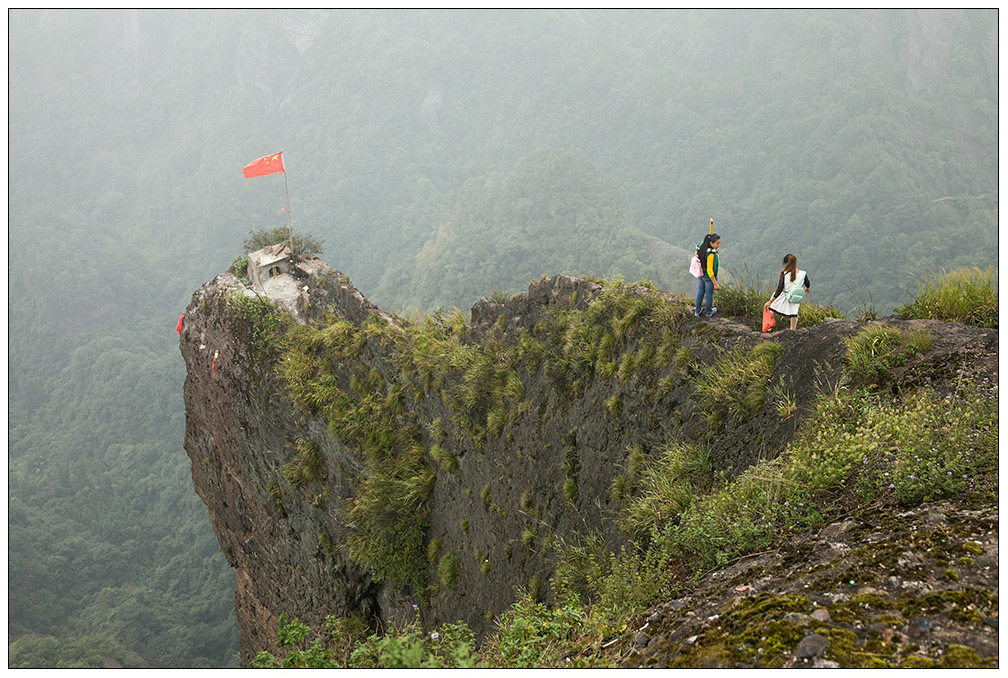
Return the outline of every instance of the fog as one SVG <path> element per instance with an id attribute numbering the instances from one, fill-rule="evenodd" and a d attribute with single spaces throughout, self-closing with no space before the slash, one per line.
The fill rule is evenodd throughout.
<path id="1" fill-rule="evenodd" d="M 396 313 L 469 306 L 493 290 L 516 292 L 545 273 L 647 279 L 668 290 L 691 292 L 683 254 L 696 246 L 712 217 L 722 238 L 722 264 L 734 279 L 774 282 L 784 253 L 795 250 L 812 280 L 815 299 L 851 313 L 870 298 L 883 314 L 908 301 L 918 278 L 945 268 L 997 265 L 997 161 L 998 51 L 996 10 L 733 11 L 50 10 L 9 10 L 9 629 L 11 666 L 93 665 L 100 654 L 125 665 L 224 666 L 238 662 L 232 577 L 192 485 L 184 449 L 183 379 L 175 327 L 194 290 L 232 264 L 250 230 L 286 225 L 288 191 L 292 226 L 325 242 L 323 257 L 380 306 Z M 257 157 L 283 150 L 287 173 L 244 179 L 240 169 Z"/>

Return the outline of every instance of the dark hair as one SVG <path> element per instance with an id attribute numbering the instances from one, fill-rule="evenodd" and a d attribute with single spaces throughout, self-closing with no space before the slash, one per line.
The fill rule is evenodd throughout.
<path id="1" fill-rule="evenodd" d="M 713 249 L 712 244 L 721 238 L 717 233 L 710 233 L 704 237 L 702 244 L 697 248 L 697 257 L 701 259 L 701 263 L 708 252 Z"/>
<path id="2" fill-rule="evenodd" d="M 796 255 L 790 253 L 785 255 L 782 262 L 784 266 L 781 272 L 783 274 L 790 273 L 792 282 L 795 281 L 797 274 L 797 260 Z"/>

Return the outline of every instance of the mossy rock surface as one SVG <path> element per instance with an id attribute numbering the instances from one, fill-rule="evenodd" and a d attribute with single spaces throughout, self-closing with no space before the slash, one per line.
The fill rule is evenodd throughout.
<path id="1" fill-rule="evenodd" d="M 673 599 L 644 612 L 637 627 L 646 625 L 647 642 L 624 648 L 624 667 L 723 667 L 962 668 L 998 666 L 998 508 L 978 509 L 950 500 L 897 513 L 875 509 L 776 545 L 772 551 L 749 556 L 726 568 L 711 573 Z M 822 652 L 812 657 L 799 657 L 798 645 L 813 633 L 828 639 Z M 946 577 L 948 555 L 960 552 L 974 553 L 973 561 L 956 565 L 957 578 Z"/>

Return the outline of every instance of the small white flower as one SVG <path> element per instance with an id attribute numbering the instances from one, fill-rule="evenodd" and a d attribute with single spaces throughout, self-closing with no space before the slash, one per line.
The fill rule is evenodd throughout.
<path id="1" fill-rule="evenodd" d="M 436 631 L 431 634 L 431 639 L 434 640 L 438 640 L 440 636 L 439 637 L 439 633 Z"/>

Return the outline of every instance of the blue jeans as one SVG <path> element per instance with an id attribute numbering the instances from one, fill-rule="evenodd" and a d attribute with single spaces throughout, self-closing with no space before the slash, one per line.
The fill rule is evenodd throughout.
<path id="1" fill-rule="evenodd" d="M 695 314 L 700 315 L 702 311 L 704 302 L 706 303 L 706 315 L 710 315 L 713 304 L 713 299 L 714 287 L 713 280 L 709 277 L 705 275 L 698 278 L 698 288 L 695 306 Z"/>

